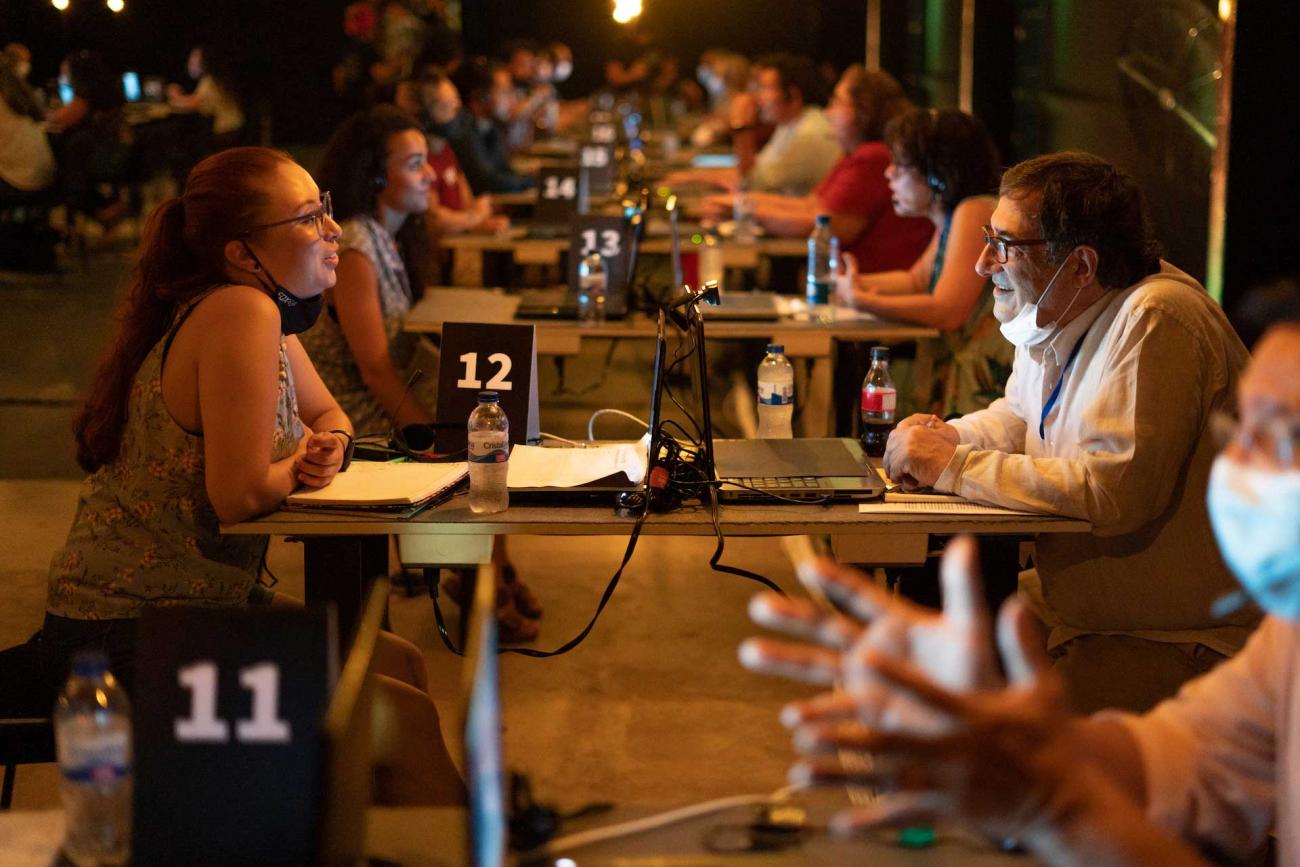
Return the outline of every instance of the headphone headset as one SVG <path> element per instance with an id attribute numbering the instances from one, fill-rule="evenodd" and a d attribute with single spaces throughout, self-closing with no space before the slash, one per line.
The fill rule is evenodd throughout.
<path id="1" fill-rule="evenodd" d="M 925 176 L 927 185 L 935 195 L 940 195 L 946 191 L 947 185 L 939 175 L 935 164 L 934 143 L 939 111 L 935 108 L 931 108 L 928 112 L 930 129 L 928 146 L 926 150 L 925 163 Z"/>
<path id="2" fill-rule="evenodd" d="M 387 182 L 386 174 L 376 174 L 372 176 L 372 186 L 375 193 L 383 192 L 386 188 Z"/>

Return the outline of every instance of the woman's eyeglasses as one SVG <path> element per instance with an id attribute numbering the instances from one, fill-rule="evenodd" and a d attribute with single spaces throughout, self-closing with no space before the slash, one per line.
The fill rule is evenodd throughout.
<path id="1" fill-rule="evenodd" d="M 333 217 L 332 201 L 330 192 L 326 191 L 320 194 L 320 206 L 305 214 L 282 220 L 255 226 L 241 233 L 241 237 L 247 236 L 259 231 L 284 225 L 295 224 L 313 224 L 319 237 L 323 240 L 325 236 L 325 219 Z"/>
<path id="2" fill-rule="evenodd" d="M 1043 245 L 1049 243 L 1047 239 L 1040 238 L 1030 239 L 1010 239 L 1002 237 L 990 226 L 986 225 L 982 227 L 985 245 L 993 252 L 994 259 L 1000 264 L 1005 264 L 1008 260 L 1009 249 L 1015 247 Z"/>

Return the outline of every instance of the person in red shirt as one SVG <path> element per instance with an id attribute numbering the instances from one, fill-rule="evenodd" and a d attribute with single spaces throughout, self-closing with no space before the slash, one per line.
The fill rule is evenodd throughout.
<path id="1" fill-rule="evenodd" d="M 751 193 L 756 219 L 769 234 L 799 237 L 811 233 L 817 214 L 830 214 L 832 229 L 843 250 L 853 253 L 862 270 L 906 269 L 922 254 L 933 233 L 933 224 L 924 218 L 900 217 L 895 213 L 885 171 L 891 160 L 890 152 L 881 139 L 886 123 L 912 106 L 895 79 L 883 71 L 868 71 L 854 64 L 841 77 L 825 113 L 844 154 L 809 196 L 796 197 L 767 193 Z M 717 218 L 729 213 L 734 198 L 730 194 L 708 197 L 701 206 L 702 216 Z"/>

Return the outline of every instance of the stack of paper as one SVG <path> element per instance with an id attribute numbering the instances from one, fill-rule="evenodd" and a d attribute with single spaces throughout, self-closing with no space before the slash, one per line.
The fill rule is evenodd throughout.
<path id="1" fill-rule="evenodd" d="M 519 445 L 512 448 L 509 461 L 508 487 L 516 489 L 555 488 L 567 488 L 576 487 L 620 473 L 624 474 L 632 485 L 639 484 L 645 476 L 647 461 L 647 440 L 641 442 L 578 448 L 553 448 Z"/>
<path id="2" fill-rule="evenodd" d="M 346 472 L 338 474 L 328 486 L 319 489 L 301 488 L 286 499 L 286 506 L 293 508 L 401 509 L 426 502 L 444 493 L 467 475 L 468 466 L 465 462 L 446 463 L 384 462 L 354 461 Z"/>

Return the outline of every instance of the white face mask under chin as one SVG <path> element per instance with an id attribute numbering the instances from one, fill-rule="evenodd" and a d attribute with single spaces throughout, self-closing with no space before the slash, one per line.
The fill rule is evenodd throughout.
<path id="1" fill-rule="evenodd" d="M 1000 325 L 1000 330 L 1005 338 L 1016 347 L 1025 348 L 1038 346 L 1057 332 L 1056 323 L 1068 313 L 1077 299 L 1083 287 L 1079 288 L 1063 312 L 1053 322 L 1039 327 L 1037 319 L 1039 307 L 1052 289 L 1063 270 L 1073 256 L 1072 250 L 1055 272 L 1037 301 L 1024 304 L 1011 320 Z"/>

